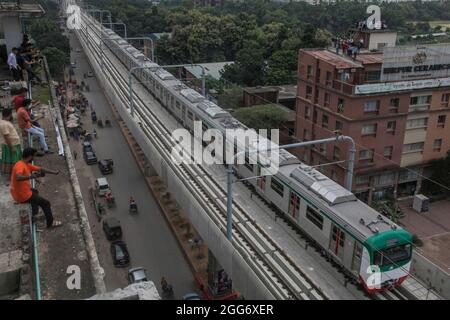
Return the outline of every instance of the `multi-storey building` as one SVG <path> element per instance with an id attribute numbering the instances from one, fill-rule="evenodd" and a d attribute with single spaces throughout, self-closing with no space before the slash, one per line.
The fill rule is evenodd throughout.
<path id="1" fill-rule="evenodd" d="M 384 47 L 384 52 L 362 52 L 354 59 L 336 52 L 327 50 L 299 50 L 298 87 L 296 114 L 296 137 L 303 140 L 321 139 L 332 136 L 335 131 L 351 136 L 357 144 L 353 190 L 362 199 L 369 202 L 375 199 L 382 198 L 389 194 L 398 196 L 409 195 L 419 192 L 424 169 L 432 160 L 444 157 L 450 148 L 450 45 L 431 45 L 427 46 Z M 299 157 L 309 164 L 317 165 L 347 160 L 349 145 L 342 143 L 335 143 L 297 150 Z M 345 181 L 346 162 L 319 167 L 323 172 L 343 185 Z"/>

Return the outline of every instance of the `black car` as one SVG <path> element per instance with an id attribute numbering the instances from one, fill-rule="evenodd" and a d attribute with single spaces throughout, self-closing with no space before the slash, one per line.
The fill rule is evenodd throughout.
<path id="1" fill-rule="evenodd" d="M 104 175 L 113 173 L 113 160 L 109 159 L 105 159 L 107 160 L 100 160 L 98 163 L 99 168 L 102 174 Z"/>
<path id="2" fill-rule="evenodd" d="M 84 158 L 87 164 L 89 165 L 96 164 L 98 161 L 96 156 L 94 152 L 92 151 L 84 151 Z"/>
<path id="3" fill-rule="evenodd" d="M 105 233 L 106 237 L 109 241 L 113 241 L 118 240 L 122 237 L 122 231 L 119 220 L 113 217 L 109 218 L 107 218 L 103 220 L 103 229 Z"/>
<path id="4" fill-rule="evenodd" d="M 130 257 L 127 248 L 126 244 L 122 241 L 116 241 L 111 243 L 111 253 L 114 265 L 117 267 L 125 267 L 129 265 L 130 261 Z"/>

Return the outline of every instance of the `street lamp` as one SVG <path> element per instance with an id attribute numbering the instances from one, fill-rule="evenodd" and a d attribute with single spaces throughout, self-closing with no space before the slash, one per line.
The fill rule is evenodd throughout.
<path id="1" fill-rule="evenodd" d="M 191 66 L 197 66 L 201 68 L 202 70 L 202 95 L 206 97 L 206 74 L 205 67 L 199 64 L 182 64 L 178 65 L 166 65 L 161 67 L 168 68 L 180 67 Z"/>
<path id="2" fill-rule="evenodd" d="M 355 143 L 351 137 L 347 136 L 338 136 L 334 137 L 325 139 L 309 141 L 300 142 L 292 144 L 284 145 L 266 149 L 260 150 L 242 151 L 233 156 L 232 162 L 227 165 L 227 237 L 230 242 L 232 241 L 232 200 L 233 202 L 232 193 L 232 187 L 233 165 L 238 156 L 244 154 L 253 154 L 259 152 L 265 151 L 284 150 L 316 144 L 320 144 L 334 142 L 338 142 L 349 141 L 351 145 L 349 152 L 347 175 L 346 188 L 351 192 L 352 187 L 353 175 L 354 162 L 356 150 Z"/>
<path id="3" fill-rule="evenodd" d="M 136 70 L 142 69 L 146 69 L 150 70 L 155 71 L 163 68 L 160 66 L 156 67 L 142 66 L 140 67 L 132 67 L 129 72 L 129 94 L 130 106 L 130 110 L 132 118 L 134 118 L 134 103 L 132 85 L 132 80 L 133 72 Z"/>
<path id="4" fill-rule="evenodd" d="M 127 41 L 130 40 L 149 40 L 151 43 L 151 59 L 153 63 L 154 61 L 154 44 L 153 39 L 152 39 L 149 37 L 132 37 L 130 38 L 126 37 L 123 39 Z M 146 48 L 144 42 L 144 49 Z"/>

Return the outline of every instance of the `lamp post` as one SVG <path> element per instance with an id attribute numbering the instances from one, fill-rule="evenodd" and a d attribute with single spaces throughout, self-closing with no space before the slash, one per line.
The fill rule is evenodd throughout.
<path id="1" fill-rule="evenodd" d="M 247 153 L 248 155 L 264 151 L 284 150 L 316 144 L 328 143 L 333 142 L 340 142 L 347 141 L 351 143 L 351 146 L 349 151 L 348 164 L 346 184 L 346 187 L 350 192 L 352 188 L 353 174 L 354 162 L 356 150 L 355 143 L 351 137 L 347 136 L 339 136 L 325 139 L 301 142 L 286 145 L 278 146 L 271 148 L 260 150 L 242 151 L 233 156 L 232 162 L 227 165 L 227 237 L 230 242 L 232 241 L 232 200 L 233 202 L 232 193 L 232 187 L 233 165 L 238 156 Z"/>
<path id="2" fill-rule="evenodd" d="M 161 67 L 168 68 L 180 67 L 191 66 L 197 66 L 201 68 L 202 70 L 202 95 L 206 97 L 206 74 L 205 67 L 199 64 L 181 64 L 177 65 L 166 65 Z"/>
<path id="3" fill-rule="evenodd" d="M 154 63 L 154 44 L 153 39 L 152 39 L 149 37 L 129 37 L 131 38 L 126 37 L 123 39 L 127 41 L 130 40 L 149 40 L 151 44 L 151 59 Z M 146 48 L 144 43 L 144 49 Z"/>

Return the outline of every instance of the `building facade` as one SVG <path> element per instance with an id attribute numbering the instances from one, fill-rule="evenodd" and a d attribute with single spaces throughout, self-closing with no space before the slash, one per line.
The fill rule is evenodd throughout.
<path id="1" fill-rule="evenodd" d="M 296 138 L 303 140 L 312 140 L 330 137 L 336 133 L 351 136 L 357 144 L 353 190 L 361 199 L 368 202 L 390 196 L 397 197 L 410 195 L 420 192 L 422 174 L 427 174 L 423 170 L 431 161 L 445 156 L 450 147 L 450 47 L 446 45 L 435 45 L 431 46 L 391 47 L 384 49 L 384 53 L 362 52 L 355 59 L 326 50 L 299 50 L 298 87 L 296 110 Z M 319 167 L 324 173 L 341 184 L 345 184 L 346 162 L 338 163 L 347 160 L 349 145 L 341 143 L 322 145 L 316 145 L 311 148 L 298 150 L 298 157 L 308 163 L 314 165 L 335 162 L 335 164 Z"/>

